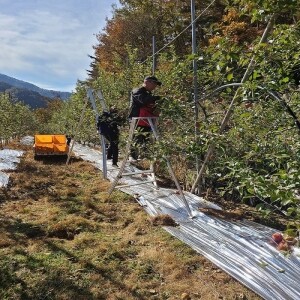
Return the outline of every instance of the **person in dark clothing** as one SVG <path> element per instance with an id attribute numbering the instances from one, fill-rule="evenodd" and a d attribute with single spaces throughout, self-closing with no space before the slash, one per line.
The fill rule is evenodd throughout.
<path id="1" fill-rule="evenodd" d="M 129 117 L 130 119 L 134 117 L 139 117 L 140 109 L 140 108 L 145 106 L 149 104 L 155 104 L 156 101 L 160 99 L 160 96 L 156 96 L 152 95 L 152 91 L 158 86 L 161 86 L 162 83 L 154 76 L 148 76 L 146 77 L 145 77 L 143 85 L 141 87 L 134 89 L 131 93 L 131 97 L 129 113 Z"/>
<path id="2" fill-rule="evenodd" d="M 161 86 L 162 83 L 154 76 L 146 76 L 142 86 L 138 88 L 133 90 L 131 94 L 131 100 L 129 114 L 129 118 L 137 117 L 141 117 L 141 111 L 147 108 L 152 108 L 156 105 L 156 101 L 160 100 L 160 96 L 155 96 L 151 93 L 157 86 Z M 145 149 L 146 144 L 149 140 L 149 132 L 151 132 L 151 126 L 143 126 L 140 119 L 137 125 L 137 129 L 138 133 L 134 135 L 133 142 L 133 146 L 131 149 L 131 155 L 133 159 L 138 159 L 138 149 L 141 148 Z"/>
<path id="3" fill-rule="evenodd" d="M 113 107 L 108 112 L 104 111 L 98 118 L 97 126 L 100 133 L 101 134 L 108 140 L 109 144 L 107 151 L 107 159 L 112 159 L 112 165 L 117 167 L 119 151 L 118 147 L 119 143 L 119 127 L 122 123 L 122 119 L 118 114 L 117 110 Z"/>
<path id="4" fill-rule="evenodd" d="M 72 136 L 66 135 L 66 140 L 67 140 L 66 144 L 69 146 L 70 146 L 72 138 L 70 137 Z"/>
<path id="5" fill-rule="evenodd" d="M 150 120 L 146 118 L 151 118 L 153 125 L 155 125 L 157 120 L 156 119 L 159 115 L 159 113 L 154 102 L 140 108 L 140 110 L 139 117 L 144 118 L 146 119 L 139 119 L 137 123 L 137 128 L 138 132 L 136 136 L 135 137 L 135 141 L 139 146 L 141 153 L 143 153 L 146 158 L 149 151 L 148 146 L 151 136 L 150 134 L 152 130 L 150 122 Z"/>

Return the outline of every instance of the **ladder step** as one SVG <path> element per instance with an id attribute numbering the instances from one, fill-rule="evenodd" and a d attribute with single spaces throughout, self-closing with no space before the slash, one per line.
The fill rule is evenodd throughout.
<path id="1" fill-rule="evenodd" d="M 123 173 L 122 176 L 126 176 L 138 174 L 151 173 L 153 173 L 153 170 L 146 170 L 142 171 L 138 171 L 132 172 Z"/>
<path id="2" fill-rule="evenodd" d="M 144 184 L 156 182 L 154 180 L 150 180 L 148 181 L 143 181 L 138 183 L 126 184 L 117 186 L 114 188 L 120 188 L 134 186 Z"/>

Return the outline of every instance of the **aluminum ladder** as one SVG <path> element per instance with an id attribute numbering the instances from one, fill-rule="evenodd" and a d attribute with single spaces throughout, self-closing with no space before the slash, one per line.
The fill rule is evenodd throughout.
<path id="1" fill-rule="evenodd" d="M 130 151 L 133 141 L 134 134 L 136 130 L 137 126 L 139 120 L 143 120 L 147 122 L 151 127 L 152 133 L 155 140 L 157 141 L 159 140 L 159 136 L 156 124 L 158 117 L 133 117 L 130 124 L 129 134 L 122 163 L 121 162 L 120 168 L 117 175 L 112 183 L 112 184 L 108 191 L 109 197 L 115 189 L 137 185 L 152 183 L 154 189 L 159 189 L 156 182 L 154 171 L 154 164 L 152 163 L 149 170 L 139 170 L 137 171 L 131 168 L 132 172 L 124 172 L 126 165 L 129 161 Z M 192 213 L 189 205 L 186 199 L 169 161 L 164 155 L 162 159 L 166 162 L 169 173 L 173 180 L 175 184 L 179 194 L 187 210 L 188 214 L 192 217 Z M 142 181 L 136 183 L 128 184 L 122 184 L 118 185 L 121 178 L 127 176 L 137 175 L 139 174 L 150 174 L 152 177 L 148 180 Z"/>
<path id="2" fill-rule="evenodd" d="M 100 90 L 98 90 L 94 91 L 93 89 L 89 88 L 87 90 L 87 98 L 89 99 L 93 109 L 95 113 L 96 120 L 96 124 L 97 122 L 99 115 L 94 94 L 96 94 L 97 98 L 98 98 L 102 108 L 102 111 L 107 111 L 107 107 L 103 96 Z M 106 141 L 104 136 L 98 132 L 100 136 L 101 145 L 102 153 L 103 176 L 106 180 L 107 178 L 107 166 L 106 147 Z"/>

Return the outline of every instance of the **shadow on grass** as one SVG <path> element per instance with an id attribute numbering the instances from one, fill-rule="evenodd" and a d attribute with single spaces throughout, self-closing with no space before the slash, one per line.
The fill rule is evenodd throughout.
<path id="1" fill-rule="evenodd" d="M 0 247 L 0 266 L 1 270 L 0 283 L 0 299 L 47 299 L 107 299 L 113 295 L 110 294 L 113 290 L 122 291 L 128 295 L 131 295 L 130 298 L 145 300 L 150 298 L 138 293 L 131 289 L 120 280 L 116 279 L 114 275 L 115 270 L 110 269 L 104 265 L 99 267 L 84 257 L 79 256 L 57 245 L 54 240 L 49 239 L 46 232 L 42 227 L 11 218 L 6 220 L 1 215 L 2 223 L 2 233 L 6 234 L 12 242 L 3 247 Z M 95 275 L 99 275 L 108 286 L 113 286 L 109 290 L 99 289 L 96 295 L 90 291 L 93 285 L 100 285 Z M 36 240 L 36 246 L 44 250 L 32 252 L 28 248 L 29 245 L 33 245 Z M 80 275 L 76 275 L 76 269 L 80 269 Z M 75 265 L 72 271 L 70 263 Z M 95 277 L 92 281 L 86 279 Z M 2 248 L 7 250 L 2 252 Z"/>
<path id="2" fill-rule="evenodd" d="M 114 279 L 112 275 L 110 274 L 112 273 L 109 269 L 102 267 L 96 266 L 92 263 L 87 261 L 83 261 L 83 259 L 79 258 L 75 255 L 74 255 L 69 251 L 58 246 L 50 241 L 45 242 L 53 252 L 59 252 L 64 254 L 68 259 L 69 260 L 73 262 L 78 262 L 79 260 L 84 264 L 84 268 L 88 271 L 91 271 L 102 276 L 105 280 L 108 280 L 111 284 L 117 288 L 117 290 L 123 290 L 129 292 L 133 297 L 137 297 L 138 296 L 138 299 L 145 300 L 149 299 L 149 297 L 141 296 L 143 295 L 138 295 L 133 291 L 131 290 L 124 284 L 119 280 Z M 106 299 L 107 295 L 103 298 L 104 299 Z M 96 297 L 98 298 L 96 299 L 101 299 L 101 298 Z"/>
<path id="3" fill-rule="evenodd" d="M 20 220 L 11 218 L 7 219 L 1 215 L 2 231 L 4 233 L 12 240 L 13 240 L 18 243 L 20 243 L 26 240 L 28 242 L 27 238 L 40 238 L 45 236 L 46 234 L 44 230 L 40 226 L 33 224 L 23 222 Z"/>
<path id="4" fill-rule="evenodd" d="M 0 262 L 1 269 L 5 271 L 1 277 L 0 295 L 1 299 L 20 299 L 24 300 L 35 299 L 43 299 L 47 300 L 58 299 L 93 299 L 93 294 L 88 289 L 78 285 L 78 281 L 66 272 L 64 272 L 60 265 L 57 267 L 50 265 L 48 261 L 44 259 L 38 259 L 28 254 L 28 252 L 23 250 L 17 250 L 13 253 L 16 258 L 14 264 L 9 266 L 10 262 Z M 96 299 L 106 299 L 100 296 Z M 18 277 L 23 277 L 23 279 Z"/>
<path id="5" fill-rule="evenodd" d="M 93 299 L 93 295 L 88 289 L 77 284 L 77 281 L 72 278 L 71 274 L 63 272 L 67 265 L 63 267 L 63 261 L 60 265 L 57 261 L 62 259 L 56 255 L 62 252 L 69 260 L 73 259 L 73 261 L 77 260 L 70 254 L 66 255 L 64 251 L 45 239 L 46 234 L 44 230 L 38 226 L 12 219 L 2 219 L 2 239 L 4 234 L 11 240 L 10 244 L 6 243 L 5 246 L 0 248 L 0 266 L 1 270 L 0 283 L 0 299 L 21 299 L 25 300 L 30 299 Z M 43 244 L 51 249 L 54 253 L 44 252 L 35 252 L 35 256 L 30 254 L 28 250 L 28 244 L 33 245 L 33 242 L 29 242 L 30 239 L 39 239 L 39 247 Z M 96 299 L 106 299 L 100 295 Z M 8 251 L 1 251 L 6 248 Z"/>
<path id="6" fill-rule="evenodd" d="M 27 290 L 27 286 L 25 282 L 19 278 L 18 277 L 15 272 L 14 267 L 9 260 L 2 260 L 2 258 L 1 257 L 0 264 L 1 269 L 0 284 L 0 298 L 3 299 L 12 299 L 10 293 L 12 289 L 12 287 L 18 287 L 19 290 L 21 290 L 20 295 L 16 298 L 23 299 L 30 299 L 30 298 L 26 291 Z"/>

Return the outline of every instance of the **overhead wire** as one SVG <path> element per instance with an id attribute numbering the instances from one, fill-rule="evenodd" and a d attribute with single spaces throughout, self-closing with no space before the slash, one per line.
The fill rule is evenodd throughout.
<path id="1" fill-rule="evenodd" d="M 146 59 L 145 60 L 140 63 L 143 64 L 150 59 L 154 57 L 170 45 L 186 31 L 205 13 L 216 1 L 217 0 L 213 0 L 191 23 L 178 34 L 170 41 L 161 48 L 154 53 Z M 206 87 L 206 89 L 201 93 L 205 93 L 209 90 L 211 90 L 212 84 L 211 84 Z M 223 74 L 218 77 L 220 78 L 225 75 Z"/>
<path id="2" fill-rule="evenodd" d="M 196 18 L 184 29 L 169 42 L 166 44 L 164 46 L 154 53 L 149 57 L 142 62 L 140 63 L 142 64 L 144 63 L 151 58 L 152 58 L 157 54 L 159 53 L 171 44 L 179 37 L 189 28 L 207 11 L 216 1 L 217 0 L 213 0 Z"/>

